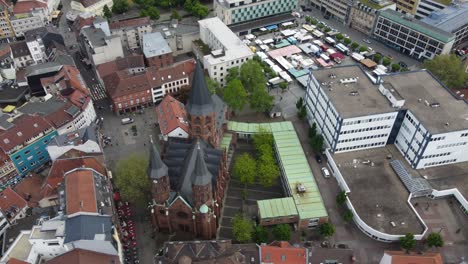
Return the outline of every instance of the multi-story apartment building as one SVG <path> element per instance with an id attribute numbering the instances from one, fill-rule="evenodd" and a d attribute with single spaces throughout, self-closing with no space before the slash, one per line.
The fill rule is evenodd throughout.
<path id="1" fill-rule="evenodd" d="M 405 14 L 409 14 L 414 15 L 416 14 L 419 1 L 420 0 L 396 0 L 397 10 Z"/>
<path id="2" fill-rule="evenodd" d="M 252 0 L 214 0 L 214 11 L 216 15 L 225 25 L 238 24 L 252 21 L 267 17 L 273 16 L 294 11 L 298 6 L 298 0 L 266 0 L 262 1 Z"/>
<path id="3" fill-rule="evenodd" d="M 136 49 L 141 47 L 143 42 L 143 35 L 147 34 L 152 32 L 151 20 L 147 17 L 142 17 L 140 18 L 135 18 L 126 20 L 118 21 L 110 23 L 109 27 L 112 35 L 119 35 L 122 42 L 122 46 L 128 49 Z"/>
<path id="4" fill-rule="evenodd" d="M 310 77 L 307 89 L 306 101 L 309 124 L 315 123 L 323 136 L 326 145 L 333 152 L 342 152 L 384 146 L 388 140 L 398 113 L 379 92 L 361 68 L 357 66 L 346 66 L 332 69 L 316 71 Z"/>
<path id="5" fill-rule="evenodd" d="M 350 27 L 355 29 L 367 35 L 372 35 L 374 26 L 376 21 L 378 11 L 387 9 L 396 10 L 396 4 L 390 1 L 384 0 L 382 1 L 373 2 L 370 6 L 368 1 L 357 1 L 350 7 L 350 11 L 347 23 Z"/>
<path id="6" fill-rule="evenodd" d="M 51 140 L 57 135 L 57 133 L 53 126 L 43 117 L 38 115 L 19 114 L 21 115 L 14 116 L 7 120 L 6 120 L 4 129 L 0 130 L 0 148 L 8 155 L 15 166 L 20 176 L 24 176 L 29 172 L 38 168 L 50 160 L 46 147 Z"/>
<path id="7" fill-rule="evenodd" d="M 462 48 L 466 46 L 468 41 L 468 3 L 465 2 L 452 6 L 447 7 L 440 11 L 435 11 L 421 21 L 446 32 L 453 33 L 455 36 L 455 40 L 452 48 Z"/>
<path id="8" fill-rule="evenodd" d="M 13 37 L 14 33 L 10 23 L 10 5 L 4 1 L 0 1 L 0 39 L 9 38 Z"/>
<path id="9" fill-rule="evenodd" d="M 100 28 L 90 27 L 86 27 L 81 30 L 81 36 L 79 40 L 80 48 L 81 53 L 86 59 L 87 64 L 95 66 L 107 62 L 112 61 L 118 58 L 123 58 L 124 56 L 121 40 L 119 36 L 115 35 L 110 35 L 106 34 L 104 30 Z"/>
<path id="10" fill-rule="evenodd" d="M 0 184 L 4 184 L 10 180 L 17 176 L 18 172 L 17 173 L 16 168 L 8 155 L 1 149 L 0 150 Z"/>
<path id="11" fill-rule="evenodd" d="M 28 47 L 26 41 L 18 41 L 10 44 L 12 55 L 14 62 L 16 68 L 20 69 L 32 64 L 34 64 L 34 61 L 32 57 Z"/>
<path id="12" fill-rule="evenodd" d="M 438 28 L 422 22 L 411 17 L 392 10 L 385 10 L 379 13 L 376 24 L 374 28 L 374 37 L 392 46 L 401 52 L 417 59 L 432 59 L 434 56 L 442 54 L 448 54 L 451 50 L 455 41 L 455 37 L 453 33 L 447 32 Z"/>
<path id="13" fill-rule="evenodd" d="M 417 19 L 421 19 L 426 17 L 430 15 L 433 12 L 439 11 L 444 9 L 448 6 L 446 4 L 442 3 L 444 1 L 428 0 L 419 0 L 418 3 L 415 16 Z"/>
<path id="14" fill-rule="evenodd" d="M 230 68 L 239 67 L 253 57 L 253 54 L 249 47 L 239 39 L 239 37 L 232 32 L 218 17 L 214 17 L 198 21 L 200 28 L 200 38 L 205 44 L 209 46 L 211 50 L 211 54 L 205 55 L 203 59 L 203 63 L 205 70 L 207 70 L 210 77 L 221 84 L 223 86 L 227 84 L 225 78 Z"/>
<path id="15" fill-rule="evenodd" d="M 307 87 L 306 98 L 308 121 L 317 125 L 318 130 L 324 137 L 325 143 L 332 153 L 336 153 L 384 146 L 388 144 L 394 144 L 414 169 L 424 168 L 444 164 L 468 161 L 468 125 L 464 119 L 467 113 L 467 106 L 463 101 L 455 99 L 445 87 L 434 77 L 428 72 L 423 70 L 412 72 L 386 75 L 382 79 L 374 80 L 369 79 L 362 69 L 357 66 L 345 66 L 336 68 L 316 71 L 310 74 Z"/>
<path id="16" fill-rule="evenodd" d="M 16 37 L 21 37 L 26 31 L 45 26 L 49 20 L 49 15 L 51 11 L 49 9 L 48 2 L 40 1 L 31 1 L 18 1 L 15 5 L 13 9 L 13 16 L 10 17 L 10 21 L 12 29 Z M 48 1 L 52 3 L 56 1 Z"/>
<path id="17" fill-rule="evenodd" d="M 153 66 L 160 68 L 168 66 L 173 64 L 173 53 L 167 42 L 164 38 L 160 32 L 156 32 L 152 33 L 146 34 L 143 37 L 142 48 L 146 63 L 148 67 Z"/>
<path id="18" fill-rule="evenodd" d="M 29 50 L 31 55 L 33 59 L 36 64 L 47 62 L 52 49 L 52 46 L 56 45 L 60 45 L 64 46 L 64 40 L 62 36 L 58 33 L 52 32 L 50 28 L 42 27 L 24 32 L 24 37 Z"/>

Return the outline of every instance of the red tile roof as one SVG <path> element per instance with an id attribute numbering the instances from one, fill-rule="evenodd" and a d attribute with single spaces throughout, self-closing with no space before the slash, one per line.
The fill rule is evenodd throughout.
<path id="1" fill-rule="evenodd" d="M 151 21 L 149 17 L 139 17 L 141 18 L 136 18 L 124 20 L 113 22 L 109 24 L 109 27 L 111 30 L 116 29 L 131 27 L 138 27 L 146 25 L 150 25 Z"/>
<path id="2" fill-rule="evenodd" d="M 79 0 L 79 1 L 85 8 L 93 5 L 99 2 L 101 0 Z"/>
<path id="3" fill-rule="evenodd" d="M 147 68 L 145 73 L 138 74 L 134 75 L 125 70 L 119 71 L 108 75 L 103 78 L 105 88 L 106 88 L 109 97 L 114 98 L 128 95 L 149 90 L 154 87 L 159 87 L 163 84 L 169 81 L 178 80 L 184 78 L 185 76 L 189 77 L 195 69 L 195 63 L 193 59 L 177 63 L 169 67 L 163 68 L 151 67 Z"/>
<path id="4" fill-rule="evenodd" d="M 0 146 L 5 152 L 9 152 L 11 150 L 16 146 L 22 144 L 29 139 L 43 132 L 48 129 L 52 128 L 52 125 L 43 117 L 39 115 L 32 115 L 24 114 L 17 118 L 13 121 L 14 127 L 11 128 L 5 131 L 0 131 Z"/>
<path id="5" fill-rule="evenodd" d="M 11 53 L 11 49 L 10 44 L 7 43 L 1 46 L 0 47 L 0 58 L 1 58 L 6 55 Z M 0 2 L 1 4 L 1 0 Z"/>
<path id="6" fill-rule="evenodd" d="M 27 201 L 29 207 L 35 207 L 39 204 L 38 203 L 42 198 L 41 191 L 41 187 L 43 183 L 43 179 L 40 175 L 36 174 L 33 173 L 31 177 L 28 177 L 19 182 L 14 188 L 14 191 L 17 193 L 26 200 L 28 200 L 29 195 L 30 197 L 29 201 Z"/>
<path id="7" fill-rule="evenodd" d="M 292 247 L 288 242 L 284 241 L 276 241 L 267 246 L 261 246 L 261 261 L 267 263 L 273 263 L 278 264 L 282 263 L 287 264 L 294 264 L 307 263 L 307 249 L 300 247 Z"/>
<path id="8" fill-rule="evenodd" d="M 109 264 L 113 263 L 116 264 L 120 263 L 118 256 L 109 255 L 92 251 L 80 249 L 75 249 L 68 252 L 58 256 L 46 262 L 46 264 L 61 264 L 65 263 L 70 264 Z"/>
<path id="9" fill-rule="evenodd" d="M 43 8 L 47 9 L 47 3 L 43 1 L 37 0 L 27 0 L 25 1 L 18 1 L 15 5 L 13 9 L 13 13 L 16 15 L 18 14 L 22 14 L 31 12 L 32 9 Z"/>
<path id="10" fill-rule="evenodd" d="M 93 25 L 94 19 L 95 18 L 91 16 L 91 17 L 84 18 L 80 16 L 78 16 L 73 23 L 72 27 L 76 32 L 78 35 L 79 33 L 83 27 L 88 27 L 92 25 Z"/>
<path id="11" fill-rule="evenodd" d="M 41 84 L 44 88 L 53 84 L 59 85 L 63 89 L 67 88 L 71 88 L 79 91 L 85 95 L 90 95 L 89 91 L 85 84 L 80 72 L 76 67 L 68 65 L 64 65 L 54 76 L 41 78 Z"/>
<path id="12" fill-rule="evenodd" d="M 407 263 L 413 264 L 443 264 L 442 256 L 438 253 L 425 253 L 421 255 L 419 254 L 414 253 L 408 254 L 402 251 L 385 251 L 385 254 L 392 256 L 391 264 L 409 264 Z"/>
<path id="13" fill-rule="evenodd" d="M 8 187 L 0 193 L 0 209 L 5 215 L 8 211 L 11 212 L 10 218 L 14 218 L 23 208 L 27 207 L 27 202 L 18 194 L 10 187 Z"/>
<path id="14" fill-rule="evenodd" d="M 106 175 L 106 170 L 104 166 L 96 159 L 92 157 L 65 159 L 59 159 L 53 162 L 53 163 L 48 176 L 45 180 L 41 188 L 41 193 L 43 198 L 48 197 L 55 195 L 58 187 L 63 180 L 63 175 L 67 172 L 80 167 L 93 169 L 103 175 Z"/>
<path id="15" fill-rule="evenodd" d="M 156 108 L 158 118 L 159 126 L 163 135 L 166 135 L 172 131 L 179 127 L 188 133 L 187 112 L 186 114 L 185 106 L 180 102 L 172 97 L 173 96 L 167 95 L 162 101 Z"/>
<path id="16" fill-rule="evenodd" d="M 94 178 L 93 171 L 89 170 L 77 170 L 70 173 L 65 176 L 66 209 L 66 214 L 69 215 L 80 212 L 94 213 L 98 212 L 96 196 L 96 193 L 94 185 Z"/>
<path id="17" fill-rule="evenodd" d="M 106 76 L 115 72 L 128 69 L 133 68 L 145 67 L 144 59 L 143 55 L 138 55 L 134 54 L 136 55 L 132 55 L 112 61 L 98 65 L 97 68 L 100 77 L 103 78 Z"/>
<path id="18" fill-rule="evenodd" d="M 8 264 L 28 264 L 30 263 L 14 258 L 10 258 L 7 263 Z"/>

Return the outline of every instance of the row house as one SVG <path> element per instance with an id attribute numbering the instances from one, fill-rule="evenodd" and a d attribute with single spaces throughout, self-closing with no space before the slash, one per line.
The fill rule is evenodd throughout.
<path id="1" fill-rule="evenodd" d="M 116 35 L 120 36 L 122 42 L 122 46 L 128 49 L 139 49 L 142 45 L 144 35 L 152 32 L 151 21 L 149 17 L 139 17 L 141 18 L 136 18 L 118 21 L 110 23 L 109 27 L 112 35 Z"/>

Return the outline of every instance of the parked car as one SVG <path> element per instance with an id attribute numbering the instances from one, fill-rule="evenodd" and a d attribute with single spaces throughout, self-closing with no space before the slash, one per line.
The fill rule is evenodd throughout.
<path id="1" fill-rule="evenodd" d="M 315 158 L 318 163 L 322 163 L 322 160 L 320 155 L 316 154 L 315 157 Z"/>
<path id="2" fill-rule="evenodd" d="M 368 39 L 363 39 L 363 43 L 364 42 L 368 44 L 371 44 L 371 41 Z"/>
<path id="3" fill-rule="evenodd" d="M 322 170 L 322 176 L 323 174 L 324 178 L 330 178 L 330 174 L 329 170 L 325 167 L 322 167 L 321 172 Z"/>
<path id="4" fill-rule="evenodd" d="M 399 64 L 401 68 L 408 68 L 407 64 L 405 62 L 401 61 L 399 63 L 398 61 L 398 66 Z"/>

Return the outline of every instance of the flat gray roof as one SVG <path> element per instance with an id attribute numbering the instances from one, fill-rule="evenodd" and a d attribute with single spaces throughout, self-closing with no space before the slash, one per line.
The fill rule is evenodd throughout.
<path id="1" fill-rule="evenodd" d="M 390 234 L 399 235 L 410 233 L 421 234 L 424 230 L 424 226 L 418 219 L 416 214 L 409 206 L 407 202 L 409 193 L 390 165 L 390 161 L 397 159 L 401 160 L 405 165 L 408 165 L 397 149 L 393 145 L 382 148 L 378 148 L 335 154 L 333 158 L 347 184 L 350 189 L 348 196 L 361 219 L 368 225 L 376 230 Z M 367 160 L 373 161 L 373 166 L 369 164 L 363 164 L 362 162 Z M 387 159 L 387 155 L 392 155 L 392 159 Z M 391 226 L 391 222 L 396 223 L 395 227 Z"/>
<path id="2" fill-rule="evenodd" d="M 160 32 L 153 32 L 155 33 L 150 33 L 143 35 L 143 52 L 146 58 L 149 58 L 165 54 L 172 53 L 172 51 L 167 42 L 164 38 Z"/>
<path id="3" fill-rule="evenodd" d="M 462 100 L 458 100 L 435 78 L 426 70 L 417 71 L 383 76 L 384 83 L 391 83 L 392 86 L 405 100 L 403 108 L 409 109 L 431 134 L 435 134 L 468 129 L 468 105 Z M 433 107 L 426 105 L 425 100 L 429 103 L 439 103 L 440 107 Z"/>
<path id="4" fill-rule="evenodd" d="M 392 108 L 389 102 L 379 91 L 376 85 L 373 84 L 362 69 L 356 65 L 351 65 L 349 66 L 344 66 L 312 71 L 313 76 L 317 79 L 325 93 L 327 94 L 336 109 L 342 118 L 349 118 L 370 115 L 374 114 L 394 112 L 397 109 Z M 357 78 L 357 83 L 341 84 L 340 79 L 345 79 L 348 78 Z M 349 94 L 354 91 L 358 92 L 358 95 L 353 96 Z M 337 77 L 335 78 L 330 78 L 331 73 Z"/>
<path id="5" fill-rule="evenodd" d="M 420 20 L 423 22 L 431 25 L 445 31 L 454 33 L 461 28 L 467 25 L 467 21 L 466 17 L 468 16 L 468 3 L 464 2 L 466 3 L 461 3 L 456 6 L 448 6 L 443 9 L 438 11 L 434 11 L 427 17 Z"/>

